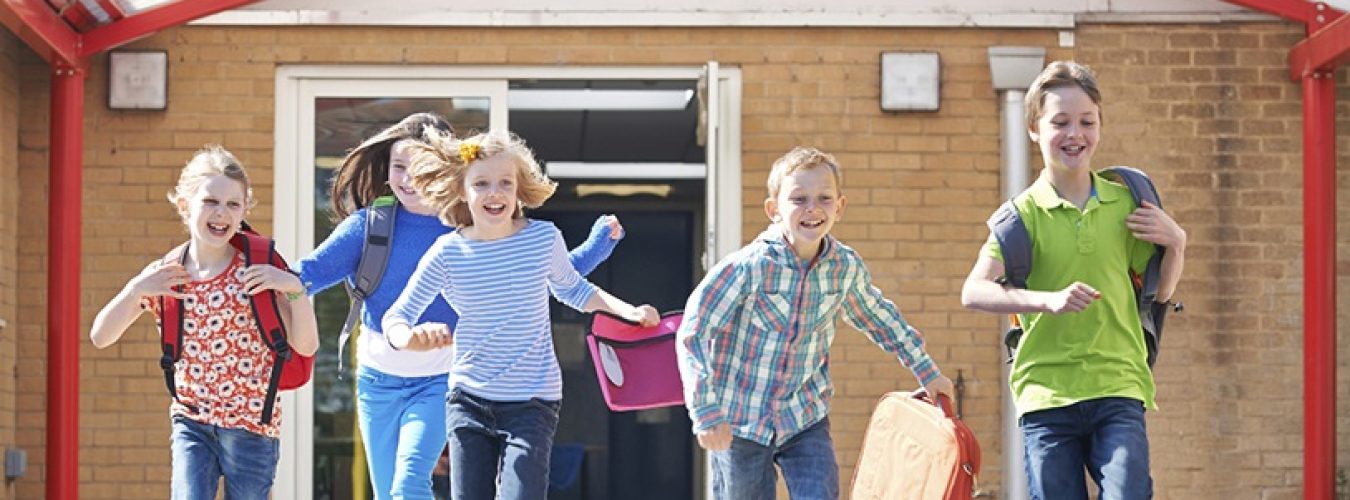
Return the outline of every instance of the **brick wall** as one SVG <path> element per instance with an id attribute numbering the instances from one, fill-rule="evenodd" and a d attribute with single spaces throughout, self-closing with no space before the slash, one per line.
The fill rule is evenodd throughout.
<path id="1" fill-rule="evenodd" d="M 17 238 L 25 243 L 16 248 L 18 286 L 16 320 L 10 329 L 17 342 L 17 358 L 14 363 L 17 373 L 15 421 L 17 430 L 15 443 L 28 452 L 28 475 L 16 481 L 16 498 L 43 498 L 43 477 L 45 457 L 46 390 L 45 363 L 47 354 L 45 335 L 46 309 L 46 220 L 47 153 L 49 105 L 48 66 L 32 52 L 24 50 L 18 59 L 18 116 L 25 118 L 19 123 L 18 140 L 18 207 L 23 207 L 23 223 L 16 228 Z"/>
<path id="2" fill-rule="evenodd" d="M 1188 269 L 1180 290 L 1191 310 L 1172 319 L 1159 376 L 1162 411 L 1150 416 L 1159 498 L 1275 498 L 1299 491 L 1301 458 L 1299 374 L 1299 88 L 1283 78 L 1282 56 L 1298 35 L 1289 25 L 1083 26 L 1076 49 L 1059 49 L 1054 30 L 745 29 L 593 29 L 235 28 L 191 27 L 169 30 L 132 46 L 170 52 L 169 111 L 144 113 L 107 112 L 102 58 L 90 72 L 86 106 L 83 306 L 85 325 L 134 271 L 182 238 L 181 227 L 163 197 L 181 164 L 204 142 L 222 142 L 249 167 L 261 203 L 252 219 L 270 227 L 275 67 L 281 64 L 699 65 L 710 59 L 743 69 L 744 238 L 761 231 L 763 187 L 770 161 L 795 144 L 815 145 L 837 154 L 844 166 L 849 209 L 835 232 L 866 257 L 876 282 L 925 333 L 933 353 L 948 375 L 966 380 L 965 414 L 986 450 L 981 486 L 1001 497 L 1000 350 L 996 317 L 961 310 L 958 290 L 986 233 L 982 223 L 999 200 L 998 101 L 989 83 L 986 48 L 992 45 L 1046 46 L 1051 59 L 1078 57 L 1102 74 L 1107 115 L 1100 164 L 1129 163 L 1154 171 L 1170 208 L 1193 234 Z M 82 368 L 82 497 L 87 498 L 155 497 L 167 494 L 167 423 L 152 323 L 143 319 L 114 347 L 101 351 L 84 346 Z M 19 497 L 40 498 L 44 407 L 45 210 L 36 210 L 16 231 L 33 242 L 18 251 L 19 345 L 18 424 L 35 473 L 19 482 Z M 843 482 L 848 483 L 870 407 L 881 392 L 914 386 L 913 378 L 861 336 L 844 328 L 833 349 L 832 368 L 838 387 L 832 420 Z M 935 113 L 888 114 L 878 110 L 879 53 L 884 50 L 938 51 L 943 61 L 942 109 Z M 47 81 L 44 65 L 30 54 L 20 59 L 19 203 L 44 207 Z"/>
<path id="3" fill-rule="evenodd" d="M 17 150 L 19 125 L 18 121 L 19 87 L 17 74 L 19 53 L 26 50 L 24 45 L 7 31 L 0 31 L 0 320 L 8 324 L 0 328 L 0 366 L 13 367 L 16 360 L 16 340 L 17 335 L 16 306 L 17 278 L 16 271 L 17 209 L 19 186 L 17 174 L 18 156 Z M 14 372 L 0 373 L 0 447 L 10 447 L 15 445 L 16 378 Z M 0 499 L 14 498 L 14 484 L 7 482 L 0 486 Z"/>

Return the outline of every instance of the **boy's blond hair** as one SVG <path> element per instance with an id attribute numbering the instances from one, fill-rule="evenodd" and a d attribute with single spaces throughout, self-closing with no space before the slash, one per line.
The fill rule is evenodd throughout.
<path id="1" fill-rule="evenodd" d="M 422 142 L 410 145 L 411 157 L 408 173 L 412 187 L 420 192 L 424 203 L 437 211 L 439 218 L 446 224 L 462 228 L 473 225 L 470 209 L 465 198 L 465 177 L 471 163 L 506 154 L 508 159 L 516 168 L 518 205 L 513 210 L 513 218 L 524 218 L 523 209 L 540 207 L 556 191 L 556 184 L 543 173 L 532 152 L 518 136 L 499 133 L 484 133 L 461 139 L 433 129 L 427 129 Z"/>
<path id="2" fill-rule="evenodd" d="M 784 178 L 799 170 L 820 167 L 829 169 L 835 180 L 837 189 L 842 190 L 842 172 L 834 156 L 815 148 L 798 146 L 794 148 L 773 163 L 767 182 L 768 192 L 768 197 L 772 199 L 778 196 Z"/>
<path id="3" fill-rule="evenodd" d="M 167 198 L 181 214 L 183 207 L 182 203 L 193 195 L 209 176 L 223 175 L 240 183 L 244 190 L 246 201 L 245 207 L 250 209 L 256 204 L 247 173 L 237 158 L 222 146 L 215 144 L 208 144 L 196 152 L 181 170 L 178 181 L 174 188 L 168 191 Z"/>

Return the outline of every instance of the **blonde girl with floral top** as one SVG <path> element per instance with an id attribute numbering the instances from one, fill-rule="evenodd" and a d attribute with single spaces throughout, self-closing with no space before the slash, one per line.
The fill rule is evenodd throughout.
<path id="1" fill-rule="evenodd" d="M 261 338 L 250 305 L 250 295 L 269 289 L 286 295 L 280 310 L 293 351 L 309 357 L 319 346 L 314 310 L 297 276 L 267 264 L 245 266 L 243 256 L 229 243 L 240 229 L 246 211 L 254 202 L 246 173 L 236 158 L 220 146 L 208 146 L 195 154 L 182 170 L 177 186 L 168 195 L 186 225 L 190 238 L 183 263 L 155 260 L 136 276 L 98 313 L 89 336 L 96 347 L 105 348 L 115 343 L 145 310 L 161 319 L 160 297 L 183 300 L 181 356 L 174 369 L 176 396 L 170 405 L 172 462 L 171 495 L 174 499 L 215 499 L 220 477 L 224 477 L 225 499 L 268 499 L 279 456 L 280 411 L 277 407 L 268 423 L 261 419 L 274 357 Z"/>

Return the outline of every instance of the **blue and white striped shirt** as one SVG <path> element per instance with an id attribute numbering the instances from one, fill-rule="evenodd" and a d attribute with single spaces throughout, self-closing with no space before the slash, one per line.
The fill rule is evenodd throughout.
<path id="1" fill-rule="evenodd" d="M 552 340 L 548 297 L 551 292 L 562 303 L 580 310 L 598 289 L 580 276 L 570 263 L 561 233 L 552 223 L 529 219 L 525 228 L 510 236 L 495 240 L 472 240 L 456 232 L 438 238 L 421 260 L 404 291 L 389 310 L 382 322 L 385 331 L 397 323 L 411 326 L 438 294 L 460 315 L 454 334 L 454 359 L 448 385 L 493 401 L 523 401 L 535 398 L 557 401 L 562 399 L 562 379 Z"/>

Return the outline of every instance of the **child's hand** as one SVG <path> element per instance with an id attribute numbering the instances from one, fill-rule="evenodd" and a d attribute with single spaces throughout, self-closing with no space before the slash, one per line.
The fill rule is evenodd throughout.
<path id="1" fill-rule="evenodd" d="M 699 445 L 707 451 L 720 451 L 729 449 L 731 444 L 732 438 L 730 427 L 728 423 L 721 423 L 709 429 L 697 432 L 696 434 Z"/>
<path id="2" fill-rule="evenodd" d="M 161 265 L 153 264 L 147 267 L 138 275 L 130 280 L 128 285 L 137 299 L 146 297 L 165 296 L 181 299 L 192 298 L 191 294 L 177 291 L 176 287 L 185 285 L 191 281 L 191 277 L 183 265 L 176 263 L 170 263 Z"/>
<path id="3" fill-rule="evenodd" d="M 446 324 L 442 323 L 424 323 L 411 328 L 411 335 L 407 344 L 406 348 L 413 351 L 428 351 L 448 346 L 452 344 L 453 338 L 450 330 Z"/>
<path id="4" fill-rule="evenodd" d="M 304 293 L 305 289 L 303 284 L 296 275 L 269 264 L 259 264 L 246 267 L 242 273 L 244 292 L 253 295 L 269 289 L 282 293 Z"/>
<path id="5" fill-rule="evenodd" d="M 955 401 L 955 391 L 953 382 L 945 376 L 940 375 L 924 387 L 932 400 L 936 403 L 938 395 L 946 395 L 951 401 Z"/>
<path id="6" fill-rule="evenodd" d="M 601 217 L 606 221 L 605 223 L 608 227 L 610 231 L 609 236 L 611 240 L 617 240 L 623 237 L 624 233 L 624 230 L 617 216 L 613 215 L 606 215 Z"/>
<path id="7" fill-rule="evenodd" d="M 654 307 L 644 304 L 633 309 L 628 319 L 638 323 L 644 327 L 649 327 L 657 325 L 660 321 L 660 314 Z"/>
<path id="8" fill-rule="evenodd" d="M 1047 292 L 1047 298 L 1044 308 L 1045 312 L 1056 314 L 1068 312 L 1078 312 L 1083 310 L 1091 303 L 1101 298 L 1101 294 L 1089 285 L 1079 282 L 1075 282 L 1059 292 Z"/>
<path id="9" fill-rule="evenodd" d="M 1142 240 L 1169 248 L 1184 248 L 1187 240 L 1187 234 L 1167 213 L 1160 208 L 1147 201 L 1141 201 L 1142 205 L 1125 218 L 1125 224 L 1135 237 Z"/>

